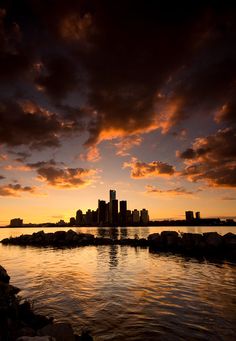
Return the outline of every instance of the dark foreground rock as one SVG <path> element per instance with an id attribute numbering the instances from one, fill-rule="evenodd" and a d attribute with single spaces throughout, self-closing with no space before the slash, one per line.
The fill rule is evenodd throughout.
<path id="1" fill-rule="evenodd" d="M 20 289 L 9 284 L 10 277 L 8 275 L 5 269 L 0 264 L 0 341 L 75 341 L 92 341 L 93 339 L 87 332 L 83 332 L 80 336 L 75 334 L 70 324 L 66 323 L 53 323 L 53 319 L 33 312 L 31 305 L 28 301 L 21 302 L 21 301 L 17 295 L 19 293 Z"/>
<path id="2" fill-rule="evenodd" d="M 226 235 L 222 236 L 215 232 L 211 232 L 200 234 L 187 233 L 179 234 L 175 231 L 163 231 L 161 234 L 157 233 L 150 234 L 147 239 L 143 238 L 135 238 L 115 239 L 104 237 L 95 237 L 91 234 L 87 233 L 77 233 L 72 230 L 66 231 L 58 231 L 54 233 L 46 233 L 43 231 L 36 232 L 31 235 L 22 235 L 18 237 L 11 238 L 7 238 L 1 241 L 4 245 L 38 246 L 39 247 L 73 247 L 93 245 L 123 245 L 137 247 L 149 247 L 153 252 L 164 251 L 173 252 L 182 254 L 202 256 L 214 256 L 222 258 L 226 258 L 232 260 L 236 260 L 236 235 L 232 233 L 227 233 Z"/>

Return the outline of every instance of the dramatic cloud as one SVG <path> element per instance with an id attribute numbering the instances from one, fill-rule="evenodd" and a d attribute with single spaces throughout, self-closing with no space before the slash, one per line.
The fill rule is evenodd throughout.
<path id="1" fill-rule="evenodd" d="M 135 146 L 139 146 L 142 142 L 143 141 L 142 137 L 138 136 L 131 136 L 122 139 L 118 142 L 114 144 L 117 149 L 116 155 L 121 156 L 125 156 L 130 155 L 129 153 L 130 149 L 131 149 Z"/>
<path id="2" fill-rule="evenodd" d="M 37 179 L 46 183 L 51 186 L 59 188 L 76 188 L 83 187 L 88 185 L 92 182 L 97 171 L 93 169 L 75 168 L 69 168 L 60 163 L 58 163 L 53 160 L 49 160 L 48 162 L 43 162 L 45 161 L 34 163 L 26 165 L 32 169 L 35 169 L 38 175 Z"/>
<path id="3" fill-rule="evenodd" d="M 32 194 L 35 192 L 35 188 L 33 187 L 27 186 L 23 187 L 23 186 L 17 183 L 18 184 L 11 184 L 0 186 L 0 196 L 8 196 L 17 197 L 24 193 L 28 193 Z"/>
<path id="4" fill-rule="evenodd" d="M 126 162 L 123 164 L 123 168 L 131 168 L 131 177 L 137 179 L 152 177 L 166 176 L 170 176 L 174 174 L 175 170 L 173 166 L 159 161 L 155 161 L 148 163 L 142 162 L 137 160 L 139 159 L 136 158 L 132 158 L 130 162 Z"/>
<path id="5" fill-rule="evenodd" d="M 147 185 L 146 188 L 146 192 L 150 194 L 151 193 L 153 194 L 163 196 L 161 195 L 172 196 L 189 196 L 194 194 L 194 192 L 189 191 L 182 187 L 177 187 L 173 189 L 164 190 L 158 189 L 158 188 L 151 185 Z"/>
<path id="6" fill-rule="evenodd" d="M 63 120 L 57 115 L 40 107 L 33 102 L 30 101 L 19 103 L 9 100 L 0 101 L 0 142 L 9 146 L 27 145 L 31 148 L 40 149 L 44 147 L 54 147 L 60 145 L 60 138 L 74 132 L 76 129 L 73 122 Z"/>
<path id="7" fill-rule="evenodd" d="M 177 155 L 185 161 L 186 165 L 182 175 L 186 176 L 192 181 L 204 180 L 211 186 L 222 187 L 236 187 L 236 130 L 232 128 L 225 128 L 227 129 L 220 130 L 215 134 L 205 137 L 196 139 L 193 144 L 192 148 L 190 148 L 181 153 L 177 151 Z"/>
<path id="8" fill-rule="evenodd" d="M 92 146 L 88 148 L 87 153 L 84 153 L 80 154 L 80 159 L 83 161 L 95 162 L 99 161 L 101 157 L 99 149 L 98 150 L 97 146 Z"/>
<path id="9" fill-rule="evenodd" d="M 128 138 L 160 129 L 165 132 L 186 118 L 194 111 L 209 113 L 211 108 L 215 112 L 224 105 L 231 106 L 235 87 L 235 39 L 236 35 L 235 14 L 229 3 L 221 3 L 184 1 L 180 4 L 176 2 L 140 2 L 129 0 L 116 2 L 94 1 L 87 2 L 79 0 L 36 2 L 24 1 L 21 5 L 15 0 L 10 7 L 8 1 L 3 1 L 0 17 L 0 79 L 5 82 L 15 80 L 13 88 L 20 82 L 24 93 L 24 86 L 31 87 L 31 91 L 27 91 L 27 96 L 32 97 L 38 92 L 45 94 L 51 98 L 51 105 L 57 106 L 72 97 L 78 108 L 77 114 L 80 115 L 80 107 L 86 108 L 86 119 L 89 136 L 85 144 L 90 148 L 104 140 Z M 52 123 L 49 118 L 45 123 L 43 131 L 49 132 Z M 51 138 L 41 146 L 52 145 L 56 142 Z M 224 119 L 229 119 L 230 114 L 224 114 Z"/>
<path id="10" fill-rule="evenodd" d="M 44 91 L 50 96 L 55 99 L 62 98 L 66 96 L 70 92 L 78 87 L 78 81 L 76 65 L 75 66 L 74 61 L 64 57 L 55 57 L 47 59 L 43 63 L 44 67 L 39 68 L 41 69 L 40 74 L 36 77 L 35 81 L 40 91 Z"/>

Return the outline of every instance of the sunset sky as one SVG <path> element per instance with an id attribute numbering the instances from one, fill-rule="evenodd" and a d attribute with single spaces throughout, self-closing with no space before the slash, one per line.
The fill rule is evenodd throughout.
<path id="1" fill-rule="evenodd" d="M 116 189 L 118 200 L 127 199 L 129 209 L 148 208 L 151 219 L 183 219 L 185 210 L 201 211 L 201 217 L 213 217 L 232 218 L 236 216 L 236 9 L 231 1 L 206 1 L 68 0 L 2 0 L 0 6 L 0 225 L 8 224 L 11 218 L 20 217 L 26 222 L 40 222 L 66 220 L 75 215 L 76 209 L 97 209 L 97 199 L 108 200 L 108 189 Z"/>

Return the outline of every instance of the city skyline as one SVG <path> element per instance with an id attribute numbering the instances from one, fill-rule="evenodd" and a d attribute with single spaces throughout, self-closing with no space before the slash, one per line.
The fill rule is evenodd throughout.
<path id="1" fill-rule="evenodd" d="M 84 212 L 89 207 L 95 210 L 97 196 L 105 197 L 108 190 L 113 187 L 134 206 L 130 209 L 142 206 L 147 208 L 152 219 L 183 219 L 185 210 L 200 211 L 203 217 L 236 218 L 236 192 L 235 59 L 236 20 L 234 6 L 229 2 L 148 2 L 123 1 L 117 2 L 61 0 L 45 2 L 24 0 L 23 2 L 3 0 L 0 7 L 0 203 L 0 225 L 7 224 L 12 215 L 23 216 L 26 221 L 49 221 L 68 220 L 79 205 Z"/>

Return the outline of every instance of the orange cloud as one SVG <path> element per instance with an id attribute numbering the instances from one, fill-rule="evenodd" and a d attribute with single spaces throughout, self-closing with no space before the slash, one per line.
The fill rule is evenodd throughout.
<path id="1" fill-rule="evenodd" d="M 186 177 L 191 181 L 205 181 L 209 186 L 216 187 L 236 187 L 236 130 L 233 128 L 227 128 L 222 130 L 218 130 L 216 133 L 205 137 L 195 139 L 195 140 L 191 148 L 189 148 L 182 152 L 177 151 L 177 156 L 183 159 L 186 166 L 181 174 Z"/>
<path id="2" fill-rule="evenodd" d="M 17 197 L 21 196 L 22 193 L 28 193 L 32 194 L 35 192 L 35 188 L 34 187 L 26 186 L 25 187 L 17 183 L 18 184 L 11 184 L 0 186 L 0 196 L 10 196 Z"/>
<path id="3" fill-rule="evenodd" d="M 101 158 L 100 152 L 97 146 L 91 146 L 90 148 L 89 146 L 87 153 L 80 154 L 80 157 L 82 161 L 96 162 L 100 160 Z"/>
<path id="4" fill-rule="evenodd" d="M 188 196 L 188 197 L 193 195 L 193 192 L 189 191 L 182 187 L 177 187 L 173 189 L 164 190 L 158 189 L 158 188 L 151 185 L 147 185 L 146 188 L 146 193 L 150 194 L 154 194 L 160 196 L 169 196 L 173 197 L 178 196 Z"/>
<path id="5" fill-rule="evenodd" d="M 8 165 L 2 168 L 9 171 L 16 171 L 14 170 L 26 172 L 31 170 L 28 166 L 24 165 L 18 166 L 10 165 Z"/>
<path id="6" fill-rule="evenodd" d="M 174 175 L 175 171 L 174 167 L 171 165 L 159 161 L 155 161 L 148 163 L 142 162 L 137 160 L 139 159 L 135 158 L 132 158 L 130 162 L 126 162 L 123 164 L 123 168 L 131 168 L 131 177 L 135 179 L 147 178 L 151 177 L 168 176 Z"/>
<path id="7" fill-rule="evenodd" d="M 121 156 L 125 156 L 130 155 L 128 151 L 135 146 L 139 146 L 142 143 L 143 139 L 142 137 L 133 135 L 135 136 L 131 136 L 121 139 L 120 140 L 120 141 L 114 144 L 117 149 L 116 155 Z"/>
<path id="8" fill-rule="evenodd" d="M 64 164 L 55 162 L 54 160 L 50 160 L 47 162 L 43 162 L 45 161 L 30 164 L 26 165 L 32 169 L 35 169 L 38 175 L 37 179 L 40 181 L 47 183 L 47 184 L 56 188 L 78 188 L 87 186 L 91 184 L 94 180 L 95 176 L 99 171 L 95 169 L 73 168 L 65 167 Z"/>

